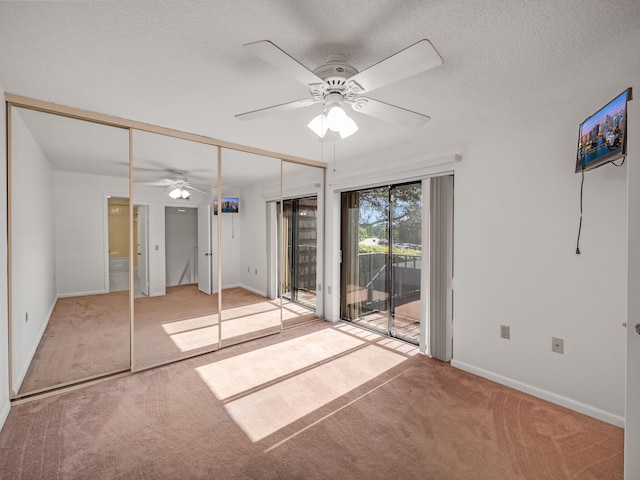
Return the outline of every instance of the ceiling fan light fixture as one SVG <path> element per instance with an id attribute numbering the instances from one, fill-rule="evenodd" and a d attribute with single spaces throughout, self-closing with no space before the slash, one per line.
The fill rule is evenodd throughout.
<path id="1" fill-rule="evenodd" d="M 336 106 L 331 107 L 327 114 L 327 124 L 329 129 L 335 132 L 339 132 L 349 117 L 347 115 L 341 107 L 336 105 Z"/>
<path id="2" fill-rule="evenodd" d="M 358 131 L 358 127 L 354 120 L 345 114 L 345 119 L 339 131 L 340 136 L 343 140 Z"/>
<path id="3" fill-rule="evenodd" d="M 321 138 L 324 138 L 328 128 L 328 125 L 326 116 L 323 112 L 323 114 L 318 115 L 311 120 L 307 126 L 317 135 Z"/>
<path id="4" fill-rule="evenodd" d="M 189 198 L 190 194 L 189 191 L 183 188 L 180 187 L 176 187 L 169 192 L 169 196 L 173 199 L 185 199 Z"/>
<path id="5" fill-rule="evenodd" d="M 338 133 L 343 140 L 359 130 L 356 122 L 350 117 L 346 113 L 339 105 L 333 105 L 326 110 L 321 114 L 315 117 L 309 122 L 308 127 L 317 135 L 321 138 L 324 138 L 328 130 Z"/>

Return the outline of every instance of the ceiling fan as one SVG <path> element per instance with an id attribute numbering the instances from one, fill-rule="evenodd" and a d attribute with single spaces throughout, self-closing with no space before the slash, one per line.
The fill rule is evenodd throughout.
<path id="1" fill-rule="evenodd" d="M 345 138 L 354 133 L 358 128 L 354 121 L 346 114 L 343 107 L 349 105 L 357 112 L 397 124 L 410 127 L 419 127 L 429 121 L 430 117 L 416 112 L 370 98 L 363 95 L 374 90 L 443 64 L 443 60 L 430 42 L 424 39 L 360 72 L 346 62 L 345 56 L 339 55 L 328 55 L 326 63 L 311 71 L 277 46 L 268 40 L 249 43 L 244 45 L 250 52 L 308 86 L 312 98 L 298 100 L 236 115 L 238 119 L 249 120 L 267 115 L 323 103 L 323 112 L 313 119 L 307 126 L 323 139 L 328 130 L 339 133 L 341 138 Z"/>
<path id="2" fill-rule="evenodd" d="M 135 185 L 157 187 L 167 187 L 167 191 L 169 196 L 174 199 L 188 199 L 190 195 L 189 189 L 207 195 L 207 193 L 192 186 L 188 180 L 185 171 L 174 170 L 169 173 L 173 173 L 173 177 L 161 179 L 162 180 L 147 182 L 135 182 Z"/>

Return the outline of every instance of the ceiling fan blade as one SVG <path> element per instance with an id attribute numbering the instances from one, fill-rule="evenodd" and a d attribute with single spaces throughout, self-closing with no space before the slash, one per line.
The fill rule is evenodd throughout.
<path id="1" fill-rule="evenodd" d="M 349 78 L 347 82 L 355 82 L 362 88 L 364 92 L 368 92 L 401 80 L 443 64 L 443 60 L 439 54 L 428 40 L 424 39 L 415 44 L 389 57 Z"/>
<path id="2" fill-rule="evenodd" d="M 194 184 L 205 185 L 210 186 L 208 185 L 213 185 L 217 184 L 217 180 L 215 174 L 213 174 L 208 177 L 196 176 L 189 174 L 188 177 L 189 182 Z"/>
<path id="3" fill-rule="evenodd" d="M 323 80 L 295 59 L 271 42 L 266 40 L 244 44 L 243 47 L 266 62 L 290 75 L 290 76 L 307 85 L 319 83 L 323 83 Z"/>
<path id="4" fill-rule="evenodd" d="M 257 110 L 235 115 L 236 118 L 243 120 L 249 120 L 272 114 L 308 106 L 319 102 L 322 100 L 305 99 L 278 105 Z"/>
<path id="5" fill-rule="evenodd" d="M 201 193 L 205 195 L 209 195 L 209 193 L 194 187 L 190 185 L 184 185 L 183 188 Z"/>
<path id="6" fill-rule="evenodd" d="M 353 110 L 367 115 L 404 126 L 417 128 L 426 124 L 430 119 L 430 117 L 422 114 L 366 97 L 357 97 L 354 102 L 349 102 Z"/>
<path id="7" fill-rule="evenodd" d="M 169 179 L 162 179 L 164 180 L 145 182 L 134 182 L 135 185 L 144 186 L 160 186 L 160 187 L 173 185 L 171 184 L 175 183 L 175 182 Z"/>

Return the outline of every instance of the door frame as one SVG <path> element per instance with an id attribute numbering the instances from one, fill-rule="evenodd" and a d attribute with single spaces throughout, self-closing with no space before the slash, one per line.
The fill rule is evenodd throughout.
<path id="1" fill-rule="evenodd" d="M 198 253 L 197 260 L 198 276 L 197 280 L 198 286 L 198 290 L 208 295 L 213 293 L 213 273 L 212 262 L 213 258 L 212 247 L 212 222 L 213 211 L 211 203 L 207 203 L 197 206 L 197 241 Z M 208 264 L 207 273 L 208 289 L 206 284 L 204 289 L 200 288 L 203 284 L 202 277 L 201 260 L 203 260 L 203 264 Z M 206 252 L 204 252 L 200 243 L 202 233 L 206 234 L 207 238 Z M 206 225 L 201 224 L 203 215 L 206 219 Z M 201 256 L 207 257 L 208 262 L 205 262 Z"/>
<path id="2" fill-rule="evenodd" d="M 141 207 L 145 208 L 146 211 L 145 222 L 144 226 L 146 231 L 145 239 L 146 237 L 146 245 L 144 250 L 146 263 L 147 292 L 144 296 L 150 296 L 150 286 L 151 282 L 150 275 L 151 271 L 150 264 L 150 244 L 151 246 L 149 231 L 149 218 L 151 206 L 150 202 L 134 202 L 133 209 Z M 141 239 L 140 230 L 141 226 L 140 221 L 140 215 L 138 215 L 138 242 L 140 245 Z M 140 260 L 138 260 L 138 271 L 140 267 Z M 135 252 L 137 256 L 139 252 Z M 135 287 L 134 292 L 135 294 Z"/>

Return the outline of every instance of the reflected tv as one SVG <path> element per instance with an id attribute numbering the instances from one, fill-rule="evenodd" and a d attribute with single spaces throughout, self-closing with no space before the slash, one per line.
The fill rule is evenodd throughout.
<path id="1" fill-rule="evenodd" d="M 222 204 L 220 209 L 222 213 L 239 213 L 239 198 L 235 197 L 222 197 Z M 214 206 L 214 214 L 217 215 L 218 213 L 218 200 L 216 198 L 213 202 Z"/>
<path id="2" fill-rule="evenodd" d="M 580 124 L 575 172 L 587 171 L 624 157 L 626 153 L 627 117 L 627 102 L 631 100 L 632 90 L 628 88 Z"/>

